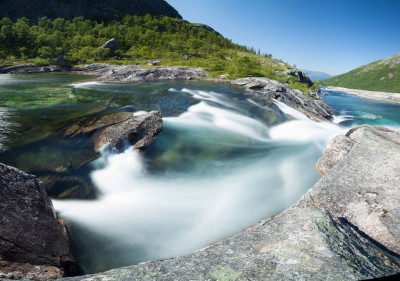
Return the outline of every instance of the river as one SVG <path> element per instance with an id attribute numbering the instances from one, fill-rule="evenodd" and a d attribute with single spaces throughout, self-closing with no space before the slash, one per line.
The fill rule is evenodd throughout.
<path id="1" fill-rule="evenodd" d="M 73 252 L 84 273 L 91 273 L 150 260 L 188 254 L 231 235 L 258 221 L 283 210 L 298 200 L 320 177 L 314 167 L 328 141 L 334 136 L 345 133 L 350 127 L 364 123 L 400 128 L 399 106 L 366 100 L 340 92 L 324 91 L 322 97 L 334 110 L 333 122 L 312 122 L 302 114 L 278 102 L 267 106 L 261 106 L 243 94 L 244 89 L 230 85 L 192 81 L 175 81 L 132 84 L 108 84 L 85 81 L 88 77 L 71 74 L 54 73 L 33 75 L 1 75 L 0 81 L 0 161 L 37 175 L 44 182 L 59 215 L 68 222 Z M 157 140 L 145 150 L 138 151 L 129 146 L 119 154 L 104 150 L 98 159 L 87 162 L 79 159 L 92 157 L 92 141 L 80 136 L 72 138 L 64 136 L 66 129 L 83 118 L 121 111 L 132 112 L 158 110 L 164 114 L 164 128 Z"/>

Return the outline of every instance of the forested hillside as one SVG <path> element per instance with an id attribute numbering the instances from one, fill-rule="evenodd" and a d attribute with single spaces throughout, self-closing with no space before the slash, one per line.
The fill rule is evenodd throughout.
<path id="1" fill-rule="evenodd" d="M 362 66 L 347 73 L 340 75 L 334 77 L 324 81 L 331 86 L 335 86 L 356 89 L 400 93 L 400 54 L 397 54 L 391 57 L 373 62 L 369 64 Z"/>
<path id="2" fill-rule="evenodd" d="M 0 19 L 0 60 L 3 60 L 3 64 L 18 61 L 32 62 L 38 64 L 48 64 L 54 62 L 54 55 L 62 55 L 76 64 L 99 62 L 107 62 L 117 64 L 145 64 L 150 60 L 161 60 L 160 64 L 172 66 L 172 65 L 193 66 L 202 67 L 215 75 L 228 74 L 231 78 L 242 76 L 265 76 L 292 84 L 296 89 L 296 78 L 289 79 L 282 72 L 291 67 L 280 61 L 272 59 L 270 55 L 258 55 L 254 49 L 235 44 L 209 28 L 174 18 L 148 15 L 144 16 L 126 16 L 120 21 L 113 21 L 106 23 L 86 20 L 82 17 L 75 18 L 71 21 L 67 21 L 61 18 L 50 20 L 45 17 L 41 18 L 36 25 L 30 25 L 26 18 L 20 18 L 14 23 L 8 18 Z M 111 54 L 109 49 L 100 48 L 109 38 L 116 38 L 121 50 L 115 54 Z M 297 87 L 304 87 L 301 83 Z"/>

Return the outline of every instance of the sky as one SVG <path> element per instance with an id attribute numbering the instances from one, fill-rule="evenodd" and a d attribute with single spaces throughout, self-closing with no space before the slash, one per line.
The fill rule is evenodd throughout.
<path id="1" fill-rule="evenodd" d="M 239 44 L 260 49 L 262 53 L 272 54 L 274 58 L 280 59 L 299 68 L 315 71 L 321 71 L 334 75 L 344 73 L 365 64 L 400 53 L 400 0 L 263 0 L 167 0 L 182 16 L 187 21 L 207 24 L 226 37 Z"/>

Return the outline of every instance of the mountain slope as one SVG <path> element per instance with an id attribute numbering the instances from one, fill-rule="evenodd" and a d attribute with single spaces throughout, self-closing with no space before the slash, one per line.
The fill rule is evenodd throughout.
<path id="1" fill-rule="evenodd" d="M 379 60 L 366 65 L 362 66 L 347 73 L 336 76 L 325 81 L 328 85 L 356 89 L 389 92 L 400 92 L 400 53 L 388 58 Z"/>
<path id="2" fill-rule="evenodd" d="M 322 72 L 317 71 L 313 71 L 304 69 L 301 70 L 312 80 L 316 81 L 320 80 L 321 81 L 328 79 L 332 77 L 332 75 Z"/>
<path id="3" fill-rule="evenodd" d="M 35 22 L 40 18 L 44 16 L 51 18 L 64 18 L 69 20 L 75 17 L 83 16 L 88 19 L 100 21 L 104 20 L 108 20 L 121 17 L 128 14 L 133 15 L 143 15 L 147 14 L 168 16 L 175 18 L 182 18 L 178 12 L 164 0 L 105 0 L 101 1 L 87 0 L 49 0 L 45 1 L 39 0 L 0 0 L 0 18 L 7 17 L 14 21 L 19 18 L 24 17 L 28 18 L 31 22 Z"/>

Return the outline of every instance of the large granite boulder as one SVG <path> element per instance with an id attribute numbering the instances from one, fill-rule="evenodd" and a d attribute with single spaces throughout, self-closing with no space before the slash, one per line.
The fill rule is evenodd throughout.
<path id="1" fill-rule="evenodd" d="M 337 140 L 335 146 L 344 143 L 343 152 L 349 148 L 349 142 L 353 144 L 347 154 L 342 152 L 340 158 L 317 184 L 295 204 L 281 213 L 256 224 L 227 239 L 187 256 L 148 262 L 133 266 L 116 269 L 103 273 L 71 278 L 67 280 L 237 280 L 363 280 L 386 276 L 400 273 L 400 208 L 400 133 L 380 127 L 362 126 L 349 131 L 345 138 L 349 138 L 351 142 Z"/>
<path id="2" fill-rule="evenodd" d="M 117 39 L 113 38 L 103 44 L 100 48 L 105 49 L 107 49 L 106 48 L 110 50 L 110 55 L 115 55 L 118 50 L 119 52 L 120 48 Z"/>
<path id="3" fill-rule="evenodd" d="M 241 78 L 231 81 L 232 84 L 245 87 L 248 91 L 244 93 L 254 100 L 260 103 L 271 102 L 277 100 L 303 113 L 311 119 L 315 121 L 328 121 L 332 116 L 332 110 L 318 95 L 314 95 L 313 98 L 298 90 L 294 90 L 277 81 L 262 77 L 244 77 L 246 78 Z"/>
<path id="4" fill-rule="evenodd" d="M 42 184 L 38 182 L 35 176 L 27 174 L 15 168 L 0 164 L 0 196 L 1 200 L 0 207 L 0 278 L 19 278 L 31 277 L 35 279 L 47 280 L 53 278 L 71 275 L 75 273 L 75 262 L 70 252 L 68 236 L 62 221 L 57 219 L 51 201 L 47 196 L 46 192 Z M 36 267 L 40 265 L 43 271 L 38 271 Z"/>

